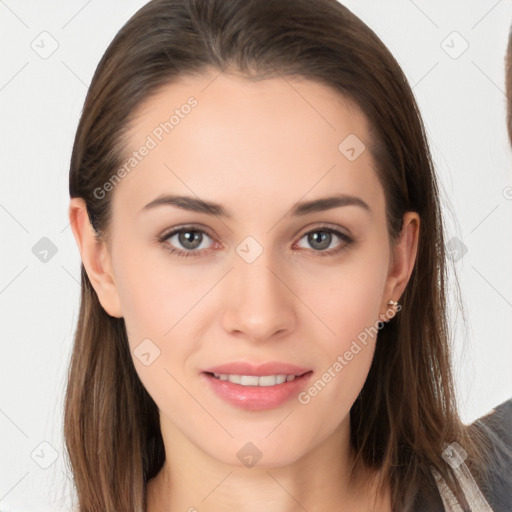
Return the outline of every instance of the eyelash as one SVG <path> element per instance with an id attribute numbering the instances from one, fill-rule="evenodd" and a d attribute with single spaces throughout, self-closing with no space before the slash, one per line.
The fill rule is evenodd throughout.
<path id="1" fill-rule="evenodd" d="M 193 231 L 199 233 L 206 234 L 209 238 L 214 239 L 205 231 L 193 226 L 187 226 L 175 229 L 158 237 L 158 242 L 162 244 L 170 253 L 183 258 L 200 256 L 204 252 L 210 249 L 194 250 L 190 250 L 186 251 L 169 247 L 168 239 L 177 234 Z M 319 251 L 311 250 L 316 254 L 323 257 L 328 256 L 336 256 L 350 246 L 354 241 L 351 237 L 333 228 L 322 226 L 304 233 L 299 239 L 299 240 L 312 233 L 325 232 L 333 234 L 339 238 L 344 242 L 341 247 L 327 251 Z"/>

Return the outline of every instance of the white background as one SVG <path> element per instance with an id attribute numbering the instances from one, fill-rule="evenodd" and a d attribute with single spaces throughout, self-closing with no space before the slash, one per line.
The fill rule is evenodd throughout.
<path id="1" fill-rule="evenodd" d="M 1 228 L 0 303 L 1 322 L 0 389 L 0 511 L 53 511 L 70 509 L 71 486 L 66 468 L 62 435 L 62 406 L 67 367 L 78 311 L 80 258 L 67 220 L 68 194 L 68 168 L 74 135 L 88 85 L 100 57 L 120 27 L 146 1 L 140 0 L 48 0 L 44 1 L 0 0 L 0 146 L 0 224 Z M 401 0 L 385 1 L 353 0 L 344 2 L 379 35 L 403 67 L 419 103 L 430 138 L 434 159 L 444 192 L 448 240 L 456 236 L 467 248 L 467 253 L 456 263 L 467 311 L 468 327 L 465 331 L 455 310 L 451 311 L 454 328 L 456 375 L 461 414 L 468 423 L 512 396 L 512 158 L 506 134 L 504 80 L 504 58 L 512 9 L 510 0 Z M 43 236 L 50 239 L 58 251 L 44 264 L 31 251 Z M 51 42 L 46 30 L 59 46 L 49 58 L 43 60 L 31 47 L 46 37 L 46 49 Z M 470 47 L 459 56 L 466 43 Z"/>

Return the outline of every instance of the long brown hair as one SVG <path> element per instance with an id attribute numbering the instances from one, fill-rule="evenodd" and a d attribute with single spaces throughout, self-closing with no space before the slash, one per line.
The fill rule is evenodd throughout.
<path id="1" fill-rule="evenodd" d="M 282 76 L 306 78 L 329 86 L 354 102 L 366 116 L 372 129 L 372 152 L 386 199 L 386 215 L 390 242 L 397 241 L 405 211 L 419 212 L 421 223 L 417 261 L 401 301 L 403 308 L 379 333 L 373 363 L 361 393 L 351 409 L 351 444 L 357 459 L 368 467 L 379 468 L 391 486 L 393 508 L 403 510 L 417 490 L 432 491 L 432 467 L 444 478 L 462 504 L 466 504 L 452 470 L 442 455 L 446 445 L 456 441 L 469 453 L 468 466 L 479 479 L 484 471 L 483 441 L 477 434 L 470 436 L 458 415 L 450 365 L 450 336 L 447 323 L 447 271 L 443 223 L 438 186 L 419 110 L 403 72 L 382 41 L 358 18 L 335 0 L 153 0 L 143 7 L 121 28 L 101 59 L 93 77 L 76 134 L 70 165 L 70 196 L 83 198 L 98 239 L 108 235 L 111 193 L 103 197 L 96 193 L 118 170 L 124 160 L 124 137 L 138 105 L 178 77 L 203 73 L 207 68 L 243 74 L 253 80 Z M 64 432 L 81 512 L 140 512 L 146 508 L 146 482 L 160 471 L 165 458 L 157 407 L 140 382 L 133 366 L 123 319 L 110 317 L 103 309 L 82 265 L 81 304 L 66 394 Z"/>

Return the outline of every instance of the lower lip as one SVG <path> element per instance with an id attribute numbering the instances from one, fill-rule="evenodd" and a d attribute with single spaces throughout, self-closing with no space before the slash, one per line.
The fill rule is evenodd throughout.
<path id="1" fill-rule="evenodd" d="M 218 379 L 212 375 L 207 373 L 202 373 L 203 377 L 207 380 L 214 392 L 225 401 L 241 409 L 257 411 L 272 409 L 278 407 L 299 394 L 302 389 L 306 386 L 313 372 L 311 371 L 301 376 L 296 378 L 292 381 L 270 386 L 245 386 Z"/>

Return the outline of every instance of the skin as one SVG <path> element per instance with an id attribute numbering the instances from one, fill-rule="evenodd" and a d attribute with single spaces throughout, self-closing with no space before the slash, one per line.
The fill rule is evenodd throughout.
<path id="1" fill-rule="evenodd" d="M 112 191 L 112 221 L 106 242 L 96 242 L 81 199 L 71 199 L 69 217 L 85 268 L 103 307 L 112 316 L 125 318 L 131 353 L 147 337 L 160 349 L 160 356 L 147 367 L 133 356 L 137 374 L 159 408 L 167 460 L 162 471 L 148 485 L 148 511 L 271 510 L 275 512 L 328 510 L 335 503 L 343 503 L 348 511 L 374 510 L 376 474 L 366 471 L 360 478 L 364 491 L 348 483 L 348 467 L 353 455 L 349 448 L 349 412 L 366 379 L 374 351 L 375 338 L 369 338 L 367 345 L 305 406 L 293 399 L 272 410 L 246 412 L 225 402 L 209 389 L 200 374 L 201 369 L 231 361 L 282 361 L 313 369 L 315 381 L 349 348 L 356 336 L 389 312 L 388 300 L 401 298 L 415 263 L 420 222 L 417 213 L 406 212 L 401 237 L 391 251 L 386 225 L 384 192 L 374 171 L 367 120 L 357 108 L 329 87 L 310 81 L 275 78 L 252 83 L 241 76 L 211 73 L 173 83 L 143 104 L 129 133 L 129 151 L 137 149 L 167 115 L 193 95 L 199 103 Z M 145 205 L 163 193 L 187 195 L 219 203 L 233 215 L 229 220 L 167 205 L 140 212 Z M 369 212 L 353 204 L 293 218 L 289 212 L 296 202 L 329 196 L 339 192 L 360 197 L 371 207 Z M 204 231 L 199 256 L 184 258 L 170 253 L 166 246 L 187 251 L 176 235 L 160 244 L 155 238 L 173 228 L 191 224 Z M 353 238 L 351 245 L 334 235 L 327 248 L 304 235 L 328 225 Z M 348 134 L 355 134 L 368 148 L 354 161 L 349 161 L 337 148 Z M 264 251 L 253 263 L 247 263 L 235 250 L 248 235 L 256 239 Z M 263 455 L 254 467 L 245 467 L 236 454 L 250 440 Z M 388 485 L 375 510 L 391 510 Z M 343 247 L 340 253 L 325 257 L 321 254 Z"/>

